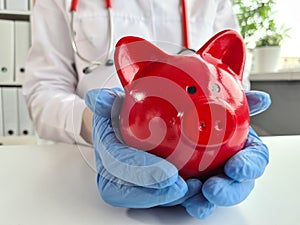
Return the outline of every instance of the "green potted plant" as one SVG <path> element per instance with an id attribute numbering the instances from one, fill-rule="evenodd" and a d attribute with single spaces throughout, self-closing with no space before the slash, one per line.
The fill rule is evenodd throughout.
<path id="1" fill-rule="evenodd" d="M 270 72 L 274 72 L 276 71 L 280 55 L 280 47 L 282 42 L 287 35 L 289 29 L 285 28 L 283 25 L 279 26 L 276 20 L 276 13 L 274 10 L 276 4 L 276 0 L 247 0 L 249 1 L 241 0 L 233 0 L 233 3 L 241 29 L 241 34 L 245 41 L 247 47 L 253 54 L 253 65 L 252 72 L 261 73 Z"/>

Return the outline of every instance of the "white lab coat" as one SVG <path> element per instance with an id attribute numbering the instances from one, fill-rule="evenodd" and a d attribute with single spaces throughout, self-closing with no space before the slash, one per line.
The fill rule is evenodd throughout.
<path id="1" fill-rule="evenodd" d="M 38 135 L 42 138 L 57 141 L 86 144 L 80 135 L 82 113 L 86 106 L 83 99 L 86 92 L 93 88 L 121 86 L 116 76 L 114 66 L 109 67 L 101 66 L 90 74 L 84 75 L 82 71 L 88 64 L 79 59 L 73 52 L 71 44 L 70 15 L 71 0 L 38 0 L 33 10 L 32 35 L 32 45 L 26 67 L 27 75 L 23 88 L 23 92 Z M 116 43 L 122 36 L 131 35 L 139 36 L 153 42 L 166 51 L 174 54 L 182 48 L 182 33 L 180 0 L 113 0 L 114 31 L 114 42 Z M 105 59 L 108 43 L 108 18 L 104 0 L 79 0 L 77 12 L 75 16 L 76 43 L 81 54 L 90 59 Z M 188 6 L 191 47 L 197 50 L 213 35 L 219 31 L 228 28 L 238 30 L 238 24 L 231 7 L 231 0 L 188 0 Z"/>

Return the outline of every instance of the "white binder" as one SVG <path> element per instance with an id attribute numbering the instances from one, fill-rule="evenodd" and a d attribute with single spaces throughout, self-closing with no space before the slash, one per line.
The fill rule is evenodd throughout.
<path id="1" fill-rule="evenodd" d="M 33 126 L 32 121 L 30 118 L 27 106 L 25 102 L 24 96 L 22 94 L 22 89 L 20 88 L 19 87 L 17 91 L 18 93 L 18 116 L 19 126 L 19 130 L 18 134 L 21 135 L 33 135 Z"/>
<path id="2" fill-rule="evenodd" d="M 4 8 L 4 0 L 0 0 L 0 10 L 3 10 Z"/>
<path id="3" fill-rule="evenodd" d="M 0 88 L 0 136 L 3 136 L 3 129 L 4 131 L 3 122 L 3 112 L 2 97 L 2 93 L 1 89 L 3 88 Z"/>
<path id="4" fill-rule="evenodd" d="M 22 84 L 24 80 L 25 72 L 25 64 L 28 52 L 30 45 L 30 26 L 29 22 L 25 21 L 15 21 L 15 80 L 18 84 Z"/>
<path id="5" fill-rule="evenodd" d="M 7 10 L 18 11 L 28 11 L 29 9 L 28 4 L 29 6 L 29 0 L 6 0 L 6 8 Z"/>
<path id="6" fill-rule="evenodd" d="M 13 87 L 3 87 L 2 90 L 2 94 L 3 114 L 4 136 L 7 136 L 18 135 L 18 114 L 17 93 L 17 88 Z"/>
<path id="7" fill-rule="evenodd" d="M 1 33 L 0 38 L 0 84 L 4 84 L 11 83 L 14 81 L 14 23 L 13 21 L 5 20 L 0 20 L 0 29 Z"/>

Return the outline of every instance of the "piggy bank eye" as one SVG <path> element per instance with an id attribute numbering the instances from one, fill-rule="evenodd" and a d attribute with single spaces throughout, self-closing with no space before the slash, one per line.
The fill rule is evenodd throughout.
<path id="1" fill-rule="evenodd" d="M 187 92 L 190 94 L 195 94 L 197 90 L 198 89 L 194 86 L 188 86 L 187 88 Z"/>

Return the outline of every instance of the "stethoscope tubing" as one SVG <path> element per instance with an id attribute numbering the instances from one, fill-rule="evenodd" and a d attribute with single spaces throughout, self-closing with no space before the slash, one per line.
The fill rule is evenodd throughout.
<path id="1" fill-rule="evenodd" d="M 91 72 L 98 67 L 104 63 L 99 60 L 91 60 L 81 55 L 76 44 L 75 38 L 76 34 L 76 32 L 74 28 L 74 14 L 76 13 L 78 4 L 78 0 L 72 0 L 70 9 L 71 17 L 70 25 L 71 29 L 71 37 L 72 47 L 75 54 L 82 60 L 90 65 L 86 67 L 83 69 L 83 73 L 87 74 Z M 106 7 L 108 14 L 109 39 L 109 43 L 107 53 L 106 61 L 105 65 L 107 66 L 111 66 L 114 64 L 113 57 L 113 53 L 114 45 L 113 47 L 114 31 L 114 24 L 112 12 L 112 0 L 106 0 Z M 183 41 L 183 45 L 185 49 L 190 49 L 189 36 L 188 16 L 187 1 L 185 0 L 181 0 L 182 16 L 182 27 Z"/>
<path id="2" fill-rule="evenodd" d="M 76 44 L 75 38 L 76 34 L 76 32 L 74 28 L 74 16 L 77 10 L 78 2 L 78 0 L 72 0 L 70 9 L 71 15 L 70 28 L 71 26 L 71 38 L 72 46 L 73 50 L 78 57 L 82 60 L 90 65 L 86 67 L 83 69 L 83 73 L 87 74 L 91 72 L 98 67 L 104 63 L 99 60 L 91 60 L 81 55 Z M 114 25 L 112 13 L 112 0 L 106 0 L 106 7 L 108 12 L 109 34 L 109 38 L 108 51 L 105 65 L 107 66 L 111 66 L 114 64 L 113 59 L 113 45 L 114 29 Z"/>
<path id="3" fill-rule="evenodd" d="M 183 38 L 183 46 L 187 49 L 191 48 L 190 47 L 189 38 L 189 33 L 188 16 L 187 4 L 186 0 L 181 0 L 182 12 L 182 22 Z"/>

